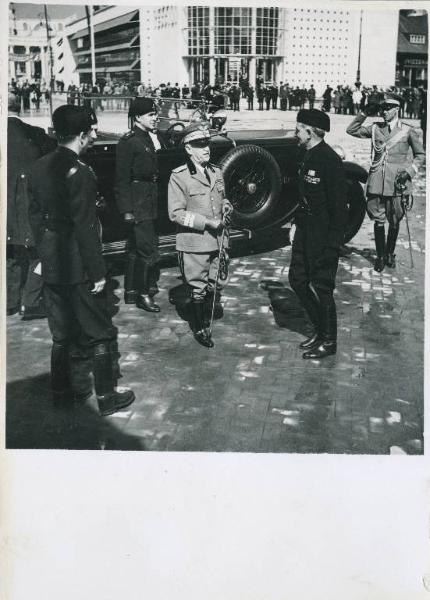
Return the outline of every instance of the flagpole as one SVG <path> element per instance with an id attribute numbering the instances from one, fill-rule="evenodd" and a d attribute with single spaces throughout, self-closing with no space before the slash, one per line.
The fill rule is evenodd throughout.
<path id="1" fill-rule="evenodd" d="M 94 9 L 92 5 L 86 5 L 85 7 L 87 18 L 90 37 L 91 64 L 92 82 L 92 86 L 95 86 L 96 82 L 96 77 L 95 54 L 95 43 L 94 34 L 93 13 Z"/>
<path id="2" fill-rule="evenodd" d="M 52 97 L 54 89 L 53 82 L 54 78 L 53 73 L 53 54 L 51 42 L 50 30 L 48 20 L 47 6 L 45 3 L 44 5 L 45 23 L 46 27 L 47 41 L 49 55 L 50 75 L 50 86 L 49 84 L 50 90 L 49 96 L 50 114 L 52 120 L 53 106 L 52 101 Z"/>

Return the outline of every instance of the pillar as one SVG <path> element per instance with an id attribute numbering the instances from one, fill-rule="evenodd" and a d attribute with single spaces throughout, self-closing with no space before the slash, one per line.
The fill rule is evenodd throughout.
<path id="1" fill-rule="evenodd" d="M 215 59 L 212 55 L 209 59 L 209 83 L 212 87 L 215 83 Z"/>
<path id="2" fill-rule="evenodd" d="M 31 62 L 29 57 L 30 55 L 28 46 L 25 47 L 26 52 L 26 56 L 27 56 L 25 64 L 25 71 L 26 79 L 30 81 L 32 79 L 31 66 Z"/>
<path id="3" fill-rule="evenodd" d="M 254 86 L 255 88 L 256 80 L 256 60 L 255 56 L 254 56 L 250 58 L 249 62 L 249 66 L 248 77 L 250 85 Z"/>

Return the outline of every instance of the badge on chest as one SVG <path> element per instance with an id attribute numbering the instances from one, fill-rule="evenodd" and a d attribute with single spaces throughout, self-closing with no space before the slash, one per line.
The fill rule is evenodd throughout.
<path id="1" fill-rule="evenodd" d="M 315 185 L 320 183 L 321 179 L 318 175 L 318 173 L 314 170 L 308 170 L 308 172 L 304 174 L 303 178 L 305 182 L 311 184 Z"/>

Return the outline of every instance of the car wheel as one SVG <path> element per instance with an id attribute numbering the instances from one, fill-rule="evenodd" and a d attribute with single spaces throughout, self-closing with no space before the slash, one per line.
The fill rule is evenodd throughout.
<path id="1" fill-rule="evenodd" d="M 221 160 L 219 164 L 224 176 L 226 196 L 231 202 L 234 208 L 233 219 L 233 226 L 254 229 L 268 222 L 274 211 L 279 198 L 282 185 L 281 173 L 275 158 L 267 151 L 260 147 L 248 144 L 230 150 Z"/>
<path id="2" fill-rule="evenodd" d="M 348 197 L 348 218 L 344 240 L 344 243 L 349 242 L 358 232 L 363 222 L 366 210 L 366 203 L 362 187 L 358 181 L 352 181 L 354 182 L 349 182 L 347 195 Z"/>

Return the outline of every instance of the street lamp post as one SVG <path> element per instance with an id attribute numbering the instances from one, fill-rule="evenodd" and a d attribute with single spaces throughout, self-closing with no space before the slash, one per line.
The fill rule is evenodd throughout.
<path id="1" fill-rule="evenodd" d="M 360 10 L 360 22 L 359 37 L 358 58 L 357 72 L 356 79 L 356 87 L 359 88 L 361 84 L 360 78 L 361 76 L 360 68 L 361 66 L 361 55 L 362 33 L 362 26 L 363 10 Z"/>
<path id="2" fill-rule="evenodd" d="M 44 7 L 45 21 L 47 37 L 47 42 L 49 55 L 50 73 L 50 90 L 49 99 L 50 109 L 50 113 L 52 116 L 53 109 L 52 100 L 52 96 L 54 89 L 53 61 L 53 51 L 51 42 L 50 29 L 48 19 L 47 6 L 45 3 Z"/>

